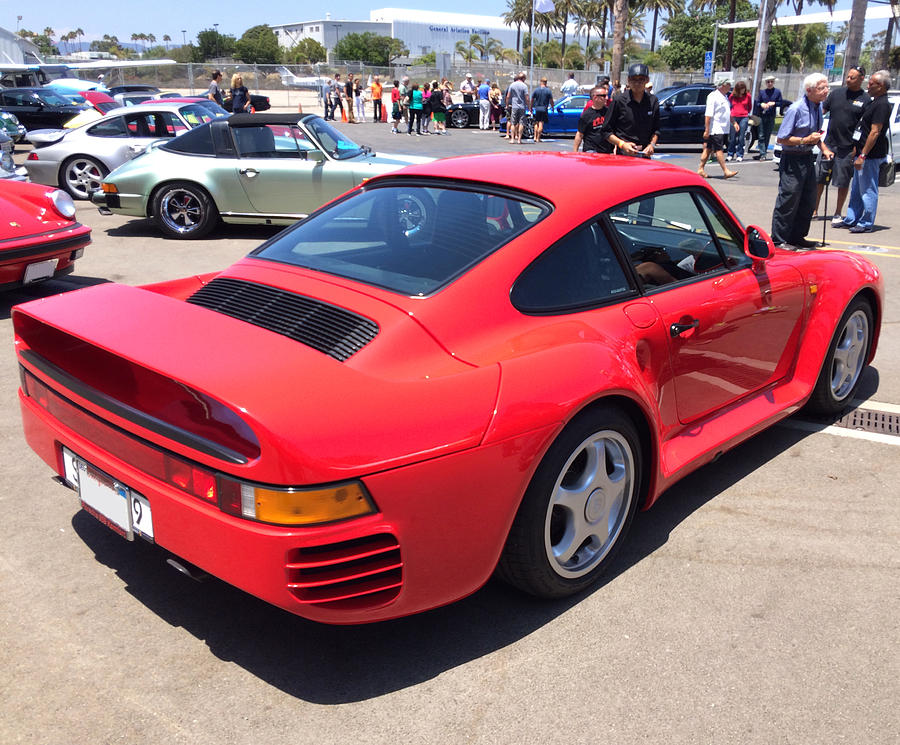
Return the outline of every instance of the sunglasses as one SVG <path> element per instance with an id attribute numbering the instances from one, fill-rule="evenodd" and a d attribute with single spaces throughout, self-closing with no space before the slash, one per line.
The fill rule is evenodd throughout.
<path id="1" fill-rule="evenodd" d="M 603 98 L 607 98 L 609 94 L 603 93 L 598 93 L 596 94 L 592 94 L 592 97 Z"/>

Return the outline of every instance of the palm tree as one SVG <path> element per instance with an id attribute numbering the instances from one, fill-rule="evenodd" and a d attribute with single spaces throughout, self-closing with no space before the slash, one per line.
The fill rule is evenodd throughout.
<path id="1" fill-rule="evenodd" d="M 507 4 L 508 10 L 502 16 L 505 24 L 510 26 L 515 25 L 517 28 L 517 35 L 516 50 L 521 52 L 521 28 L 523 24 L 528 24 L 530 28 L 532 8 L 532 0 L 507 0 Z"/>
<path id="2" fill-rule="evenodd" d="M 155 35 L 151 33 L 151 34 L 146 35 L 145 38 L 148 42 L 151 45 L 155 43 L 156 39 Z"/>
<path id="3" fill-rule="evenodd" d="M 585 63 L 585 70 L 590 69 L 590 66 L 596 64 L 599 70 L 602 64 L 606 59 L 606 54 L 602 48 L 601 41 L 596 40 L 586 44 L 584 53 Z"/>
<path id="4" fill-rule="evenodd" d="M 164 34 L 162 38 L 163 38 L 163 42 L 165 43 L 167 52 L 168 52 L 169 48 L 169 43 L 171 42 L 171 38 L 168 34 Z"/>
<path id="5" fill-rule="evenodd" d="M 663 10 L 670 18 L 675 14 L 684 10 L 684 4 L 683 0 L 642 0 L 642 5 L 645 10 L 653 12 L 653 20 L 650 51 L 655 51 L 658 20 L 659 13 Z"/>
<path id="6" fill-rule="evenodd" d="M 76 28 L 74 32 L 74 36 L 78 38 L 79 42 L 79 51 L 81 51 L 81 39 L 82 39 L 84 35 L 84 30 L 79 27 L 80 28 Z"/>
<path id="7" fill-rule="evenodd" d="M 862 43 L 867 5 L 867 0 L 853 0 L 851 12 L 851 17 L 849 22 L 847 43 L 844 60 L 844 68 L 845 70 L 858 64 Z"/>
<path id="8" fill-rule="evenodd" d="M 518 50 L 510 48 L 503 48 L 500 52 L 497 58 L 502 61 L 517 64 L 521 58 L 520 52 Z"/>
<path id="9" fill-rule="evenodd" d="M 485 41 L 485 53 L 488 58 L 493 57 L 496 61 L 503 50 L 502 42 L 496 38 L 490 37 Z"/>
<path id="10" fill-rule="evenodd" d="M 628 0 L 614 0 L 613 11 L 614 17 L 612 59 L 611 76 L 614 81 L 618 80 L 622 71 L 624 54 L 626 23 L 628 12 Z"/>
<path id="11" fill-rule="evenodd" d="M 556 0 L 555 5 L 555 25 L 562 31 L 561 52 L 562 58 L 564 61 L 567 42 L 567 31 L 569 14 L 572 9 L 573 0 Z"/>
<path id="12" fill-rule="evenodd" d="M 603 22 L 603 14 L 606 3 L 601 0 L 574 0 L 573 5 L 573 13 L 575 22 L 576 33 L 586 32 L 585 49 L 590 45 L 590 41 L 591 31 L 600 27 Z"/>
<path id="13" fill-rule="evenodd" d="M 459 54 L 464 62 L 472 62 L 474 57 L 471 47 L 463 40 L 456 42 L 455 47 L 455 54 Z"/>
<path id="14" fill-rule="evenodd" d="M 485 54 L 485 43 L 481 36 L 477 34 L 471 34 L 468 40 L 468 43 L 471 50 L 473 48 L 477 51 L 480 58 L 484 60 Z"/>

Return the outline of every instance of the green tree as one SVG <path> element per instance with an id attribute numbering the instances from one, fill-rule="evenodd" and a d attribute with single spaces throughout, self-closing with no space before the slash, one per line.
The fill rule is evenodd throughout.
<path id="1" fill-rule="evenodd" d="M 516 50 L 521 52 L 521 34 L 522 26 L 526 25 L 530 26 L 532 15 L 532 0 L 507 0 L 507 10 L 502 16 L 505 24 L 509 26 L 516 25 L 517 33 Z"/>
<path id="2" fill-rule="evenodd" d="M 233 35 L 227 35 L 221 34 L 214 28 L 212 29 L 204 29 L 197 34 L 197 61 L 202 61 L 216 57 L 217 54 L 226 57 L 231 56 L 235 53 L 236 39 Z"/>
<path id="3" fill-rule="evenodd" d="M 267 24 L 260 24 L 247 29 L 235 45 L 235 54 L 237 58 L 248 64 L 274 64 L 280 61 L 282 56 L 277 37 Z"/>
<path id="4" fill-rule="evenodd" d="M 362 33 L 350 33 L 341 38 L 334 48 L 334 55 L 337 59 L 357 61 L 376 66 L 387 66 L 395 59 L 400 56 L 408 55 L 409 51 L 399 40 L 369 32 Z"/>
<path id="5" fill-rule="evenodd" d="M 285 52 L 285 61 L 303 64 L 313 64 L 327 60 L 327 52 L 324 46 L 314 39 L 306 37 L 302 39 L 293 47 Z"/>
<path id="6" fill-rule="evenodd" d="M 415 60 L 415 65 L 426 66 L 430 66 L 432 67 L 436 65 L 436 52 L 432 51 L 423 55 Z"/>
<path id="7" fill-rule="evenodd" d="M 19 36 L 27 39 L 37 46 L 41 55 L 50 55 L 59 54 L 59 49 L 54 43 L 51 37 L 46 34 L 39 34 L 22 28 L 19 32 Z M 48 28 L 44 31 L 52 30 Z"/>

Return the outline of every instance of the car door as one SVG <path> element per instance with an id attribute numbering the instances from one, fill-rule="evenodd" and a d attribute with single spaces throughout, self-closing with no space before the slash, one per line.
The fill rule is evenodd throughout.
<path id="1" fill-rule="evenodd" d="M 771 385 L 787 375 L 797 352 L 806 294 L 800 273 L 789 265 L 769 261 L 757 270 L 742 252 L 742 231 L 714 199 L 700 190 L 678 190 L 645 198 L 617 207 L 609 213 L 610 222 L 645 289 L 646 296 L 667 330 L 678 419 L 684 423 L 695 421 Z"/>
<path id="2" fill-rule="evenodd" d="M 696 116 L 698 88 L 685 88 L 673 93 L 663 100 L 660 105 L 660 141 L 667 143 L 699 142 L 699 138 L 695 140 L 691 139 L 691 127 L 692 116 Z"/>
<path id="3" fill-rule="evenodd" d="M 588 96 L 577 95 L 567 97 L 551 108 L 548 114 L 548 122 L 545 129 L 548 133 L 574 135 L 577 131 L 579 117 L 590 100 Z"/>
<path id="4" fill-rule="evenodd" d="M 41 114 L 42 106 L 36 96 L 27 90 L 14 90 L 0 93 L 0 106 L 11 113 L 15 114 L 22 124 L 29 130 L 45 127 Z"/>
<path id="5" fill-rule="evenodd" d="M 254 209 L 261 214 L 276 216 L 297 216 L 309 214 L 328 199 L 355 185 L 351 173 L 346 173 L 347 169 L 333 168 L 334 164 L 325 159 L 321 152 L 298 126 L 263 123 L 246 126 L 230 127 L 238 156 L 234 164 L 236 176 Z M 342 170 L 346 177 L 341 179 Z"/>

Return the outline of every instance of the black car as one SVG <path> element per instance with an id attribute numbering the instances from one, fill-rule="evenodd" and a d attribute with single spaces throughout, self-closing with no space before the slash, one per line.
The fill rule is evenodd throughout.
<path id="1" fill-rule="evenodd" d="M 456 128 L 465 128 L 471 126 L 478 126 L 480 122 L 480 108 L 478 103 L 471 102 L 469 103 L 455 103 L 448 107 L 446 114 L 446 119 L 448 124 Z"/>
<path id="2" fill-rule="evenodd" d="M 265 96 L 256 94 L 250 94 L 250 102 L 255 112 L 262 112 L 270 109 L 271 106 L 269 98 Z M 224 97 L 223 106 L 227 112 L 232 112 L 232 99 L 230 96 L 225 98 Z"/>
<path id="3" fill-rule="evenodd" d="M 663 89 L 657 94 L 660 110 L 660 134 L 658 142 L 662 144 L 702 144 L 705 125 L 705 112 L 707 96 L 716 88 L 708 84 L 690 84 L 682 86 L 675 86 Z"/>
<path id="4" fill-rule="evenodd" d="M 0 110 L 14 114 L 27 130 L 47 128 L 62 128 L 65 123 L 83 110 L 81 106 L 72 104 L 67 98 L 49 89 L 36 87 L 37 88 L 13 88 L 0 90 Z"/>

